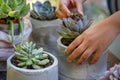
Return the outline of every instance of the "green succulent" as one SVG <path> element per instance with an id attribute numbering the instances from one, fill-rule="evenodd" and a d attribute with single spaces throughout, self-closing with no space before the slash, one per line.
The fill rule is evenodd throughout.
<path id="1" fill-rule="evenodd" d="M 43 48 L 36 49 L 35 47 L 36 45 L 31 42 L 30 43 L 26 42 L 23 44 L 19 44 L 21 45 L 16 46 L 15 50 L 14 54 L 15 52 L 15 57 L 17 58 L 16 62 L 17 60 L 17 66 L 22 68 L 33 69 L 38 69 L 42 68 L 49 63 L 50 63 L 51 60 L 48 54 L 46 54 L 43 50 Z"/>
<path id="2" fill-rule="evenodd" d="M 58 33 L 61 37 L 62 35 L 62 43 L 67 46 L 77 37 L 81 34 L 93 23 L 93 19 L 92 19 L 88 21 L 85 15 L 84 17 L 79 16 L 79 14 L 77 13 L 72 13 L 70 17 L 66 18 L 64 18 L 62 22 L 63 22 L 61 29 L 62 27 L 62 31 L 61 32 L 59 31 Z"/>
<path id="3" fill-rule="evenodd" d="M 22 38 L 23 36 L 23 26 L 21 20 L 22 16 L 23 17 L 29 12 L 30 6 L 28 3 L 27 5 L 25 0 L 0 0 L 0 19 L 5 20 L 9 25 L 10 23 L 11 35 L 12 39 L 12 43 L 14 43 L 14 25 L 13 20 L 16 19 L 17 19 L 19 24 L 20 30 L 22 34 Z"/>
<path id="4" fill-rule="evenodd" d="M 32 5 L 33 9 L 30 14 L 32 15 L 30 16 L 36 19 L 43 20 L 51 20 L 56 18 L 55 11 L 56 8 L 50 5 L 52 4 L 48 1 L 45 1 L 42 5 L 42 3 L 38 1 Z"/>

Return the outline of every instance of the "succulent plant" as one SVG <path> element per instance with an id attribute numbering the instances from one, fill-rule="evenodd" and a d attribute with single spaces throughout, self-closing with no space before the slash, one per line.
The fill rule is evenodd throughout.
<path id="1" fill-rule="evenodd" d="M 16 62 L 17 60 L 16 66 L 23 68 L 32 69 L 37 69 L 44 68 L 47 64 L 51 63 L 52 60 L 49 55 L 44 52 L 43 49 L 43 48 L 36 49 L 35 47 L 36 45 L 32 42 L 28 43 L 28 42 L 23 43 L 25 44 L 21 44 L 17 46 L 16 46 L 15 50 L 14 54 L 15 52 Z"/>
<path id="2" fill-rule="evenodd" d="M 34 2 L 32 6 L 33 8 L 33 9 L 30 14 L 32 15 L 30 16 L 36 19 L 43 20 L 51 20 L 56 18 L 55 11 L 56 8 L 50 5 L 52 4 L 48 1 L 46 1 L 42 4 L 41 2 L 37 1 L 35 4 Z"/>
<path id="3" fill-rule="evenodd" d="M 120 64 L 116 64 L 114 67 L 110 68 L 111 69 L 107 71 L 102 75 L 104 76 L 101 76 L 99 80 L 120 80 Z"/>
<path id="4" fill-rule="evenodd" d="M 63 23 L 61 29 L 62 27 L 62 32 L 59 31 L 58 33 L 61 37 L 62 35 L 62 42 L 63 44 L 68 46 L 75 38 L 81 34 L 83 33 L 81 32 L 83 32 L 93 23 L 93 19 L 92 19 L 88 21 L 85 15 L 84 17 L 79 16 L 79 14 L 77 13 L 72 13 L 70 17 L 66 18 L 63 19 Z"/>
<path id="5" fill-rule="evenodd" d="M 25 0 L 0 0 L 0 18 L 1 20 L 5 20 L 6 22 L 6 23 L 10 24 L 11 33 L 12 37 L 11 35 L 12 39 L 12 43 L 14 43 L 14 27 L 13 20 L 17 19 L 16 20 L 18 21 L 20 28 L 21 33 L 22 31 L 22 37 L 23 35 L 23 28 L 21 20 L 21 18 L 27 14 L 29 12 L 30 6 L 28 3 L 27 5 Z"/>

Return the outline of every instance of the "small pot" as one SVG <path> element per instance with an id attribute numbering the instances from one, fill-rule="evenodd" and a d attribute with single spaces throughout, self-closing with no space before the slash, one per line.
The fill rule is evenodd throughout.
<path id="1" fill-rule="evenodd" d="M 60 80 L 98 80 L 99 77 L 106 71 L 107 67 L 107 51 L 105 51 L 101 57 L 98 61 L 98 62 L 92 65 L 89 65 L 89 63 L 87 61 L 81 65 L 76 65 L 76 63 L 74 62 L 70 63 L 67 61 L 67 57 L 69 57 L 64 53 L 66 52 L 64 52 L 67 47 L 68 46 L 63 45 L 61 41 L 62 37 L 59 37 L 57 41 L 58 52 L 57 56 L 59 63 L 59 74 L 60 72 L 59 76 Z"/>
<path id="2" fill-rule="evenodd" d="M 11 63 L 11 59 L 15 56 L 14 55 L 10 56 L 7 61 L 7 80 L 58 80 L 58 62 L 56 57 L 51 54 L 47 52 L 44 53 L 46 53 L 52 57 L 54 61 L 53 64 L 48 67 L 47 67 L 43 69 L 33 70 L 27 69 L 19 68 L 15 66 Z"/>

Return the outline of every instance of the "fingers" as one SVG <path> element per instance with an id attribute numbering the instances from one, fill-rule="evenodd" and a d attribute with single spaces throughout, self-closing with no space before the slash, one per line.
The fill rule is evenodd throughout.
<path id="1" fill-rule="evenodd" d="M 81 35 L 77 37 L 68 47 L 69 48 L 66 48 L 65 52 L 68 54 L 72 53 L 72 52 L 83 40 Z"/>
<path id="2" fill-rule="evenodd" d="M 71 12 L 69 10 L 66 5 L 63 4 L 63 6 L 61 3 L 60 8 L 61 12 L 63 12 L 67 17 L 70 16 Z"/>
<path id="3" fill-rule="evenodd" d="M 102 51 L 101 50 L 97 50 L 93 56 L 90 62 L 88 63 L 92 64 L 96 63 L 99 59 L 102 54 Z"/>
<path id="4" fill-rule="evenodd" d="M 68 58 L 68 61 L 71 62 L 76 58 L 80 56 L 86 49 L 87 48 L 85 44 L 81 44 L 78 48 L 76 48 Z"/>
<path id="5" fill-rule="evenodd" d="M 77 62 L 77 64 L 82 64 L 84 62 L 93 54 L 94 50 L 95 49 L 89 48 L 85 50 L 85 51 L 81 56 Z"/>
<path id="6" fill-rule="evenodd" d="M 69 10 L 65 4 L 60 4 L 58 8 L 56 10 L 56 16 L 61 19 L 65 18 L 66 17 L 70 16 L 70 14 L 71 14 Z"/>
<path id="7" fill-rule="evenodd" d="M 66 15 L 62 13 L 59 9 L 56 9 L 56 16 L 61 19 L 65 18 L 66 16 Z"/>
<path id="8" fill-rule="evenodd" d="M 82 2 L 75 1 L 77 2 L 75 3 L 76 5 L 77 10 L 80 15 L 83 16 L 84 15 L 83 11 Z"/>

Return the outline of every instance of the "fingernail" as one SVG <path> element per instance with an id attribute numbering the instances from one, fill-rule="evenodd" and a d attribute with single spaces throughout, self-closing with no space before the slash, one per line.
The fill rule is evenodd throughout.
<path id="1" fill-rule="evenodd" d="M 69 13 L 68 11 L 67 16 L 70 16 L 70 12 Z"/>
<path id="2" fill-rule="evenodd" d="M 84 13 L 81 11 L 79 11 L 80 16 L 84 16 Z"/>

